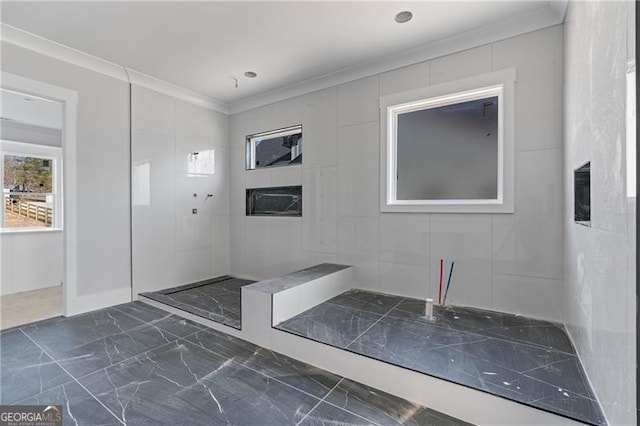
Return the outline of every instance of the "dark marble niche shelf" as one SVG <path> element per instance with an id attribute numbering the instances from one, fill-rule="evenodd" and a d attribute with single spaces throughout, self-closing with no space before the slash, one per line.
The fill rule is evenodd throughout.
<path id="1" fill-rule="evenodd" d="M 246 189 L 246 216 L 279 216 L 298 217 L 302 216 L 302 186 L 284 186 L 282 187 L 250 188 Z"/>
<path id="2" fill-rule="evenodd" d="M 255 282 L 228 276 L 222 276 L 216 278 L 172 288 L 156 292 L 142 293 L 141 296 L 182 310 L 209 320 L 223 324 L 241 330 L 241 287 Z"/>
<path id="3" fill-rule="evenodd" d="M 593 425 L 606 425 L 602 411 L 588 383 L 580 362 L 564 328 L 561 324 L 502 313 L 465 307 L 435 307 L 435 322 L 424 319 L 424 301 L 358 290 L 351 290 L 278 324 L 274 328 L 391 364 L 499 396 L 559 415 Z"/>

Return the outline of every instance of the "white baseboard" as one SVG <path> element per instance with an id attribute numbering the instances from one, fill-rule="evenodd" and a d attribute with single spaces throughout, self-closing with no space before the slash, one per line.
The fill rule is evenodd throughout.
<path id="1" fill-rule="evenodd" d="M 82 296 L 70 297 L 70 306 L 65 306 L 65 310 L 66 316 L 72 316 L 112 306 L 132 301 L 131 300 L 131 287 L 126 287 L 106 292 Z"/>

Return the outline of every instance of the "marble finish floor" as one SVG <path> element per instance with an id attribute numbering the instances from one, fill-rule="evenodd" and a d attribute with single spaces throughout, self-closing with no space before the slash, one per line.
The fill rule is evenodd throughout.
<path id="1" fill-rule="evenodd" d="M 41 404 L 60 404 L 63 408 L 64 425 L 279 425 L 463 425 L 468 424 L 443 414 L 382 392 L 170 314 L 140 302 L 134 302 L 69 318 L 57 318 L 3 331 L 0 335 L 0 404 L 14 405 Z"/>
<path id="2" fill-rule="evenodd" d="M 62 315 L 63 305 L 63 296 L 62 285 L 42 289 L 0 296 L 0 330 L 2 330 Z"/>
<path id="3" fill-rule="evenodd" d="M 237 329 L 241 329 L 241 287 L 255 281 L 240 279 L 229 276 L 223 276 L 216 278 L 156 292 L 144 293 L 140 295 L 148 298 L 182 310 L 190 313 Z"/>
<path id="4" fill-rule="evenodd" d="M 605 419 L 590 387 L 576 353 L 562 325 L 519 316 L 463 307 L 435 307 L 435 322 L 424 319 L 424 301 L 357 290 L 351 290 L 277 325 L 275 328 L 372 358 L 503 397 L 590 424 L 599 425 L 605 424 Z"/>

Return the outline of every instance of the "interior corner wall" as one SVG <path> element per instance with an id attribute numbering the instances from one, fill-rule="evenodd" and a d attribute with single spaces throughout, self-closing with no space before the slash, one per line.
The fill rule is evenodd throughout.
<path id="1" fill-rule="evenodd" d="M 562 161 L 562 82 L 563 29 L 560 25 L 522 35 L 232 115 L 230 153 L 231 273 L 248 278 L 265 279 L 322 262 L 337 262 L 355 265 L 356 286 L 362 288 L 415 297 L 435 297 L 439 275 L 439 259 L 456 262 L 448 302 L 557 320 L 562 320 L 563 212 Z M 415 214 L 379 213 L 380 147 L 379 97 L 511 67 L 516 67 L 517 77 L 515 100 L 515 214 Z M 303 125 L 303 165 L 245 171 L 245 137 L 253 133 L 295 125 Z M 303 217 L 245 217 L 245 188 L 301 184 L 303 188 Z"/>
<path id="2" fill-rule="evenodd" d="M 565 244 L 564 297 L 565 320 L 588 377 L 610 423 L 614 425 L 636 425 L 636 369 L 635 346 L 636 333 L 635 278 L 635 232 L 636 198 L 627 196 L 627 143 L 636 143 L 635 139 L 626 141 L 627 122 L 625 107 L 627 91 L 626 80 L 627 63 L 635 59 L 635 32 L 633 2 L 570 2 L 565 26 L 564 153 L 564 187 L 566 193 L 564 223 Z M 591 161 L 591 227 L 573 223 L 573 169 Z M 635 119 L 628 122 L 635 127 Z"/>
<path id="3" fill-rule="evenodd" d="M 133 289 L 135 295 L 144 292 L 160 290 L 229 273 L 229 192 L 228 161 L 229 119 L 227 115 L 188 103 L 154 91 L 133 85 L 132 90 L 132 184 L 133 188 L 132 211 Z M 202 170 L 190 169 L 190 163 L 197 157 L 202 161 L 208 159 L 214 161 Z"/>
<path id="4" fill-rule="evenodd" d="M 106 292 L 125 293 L 116 291 L 131 287 L 130 271 L 129 188 L 129 88 L 127 83 L 106 76 L 2 41 L 1 46 L 1 70 L 7 72 L 76 91 L 78 95 L 77 126 L 77 245 L 78 249 L 77 266 L 77 296 L 97 296 Z"/>

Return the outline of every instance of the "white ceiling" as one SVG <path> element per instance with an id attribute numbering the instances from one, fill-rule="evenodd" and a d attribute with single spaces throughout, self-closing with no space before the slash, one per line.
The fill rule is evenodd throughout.
<path id="1" fill-rule="evenodd" d="M 0 5 L 2 22 L 90 54 L 127 67 L 226 103 L 232 103 L 350 68 L 410 49 L 456 36 L 482 27 L 499 26 L 507 19 L 522 18 L 542 9 L 554 8 L 549 1 L 510 1 L 334 2 L 239 2 L 158 2 L 154 1 L 134 2 L 56 2 L 2 1 Z M 401 10 L 412 10 L 415 19 L 406 24 L 396 24 L 393 18 Z M 258 72 L 258 78 L 250 80 L 242 75 L 247 70 Z M 239 79 L 239 88 L 235 88 L 233 77 Z"/>

